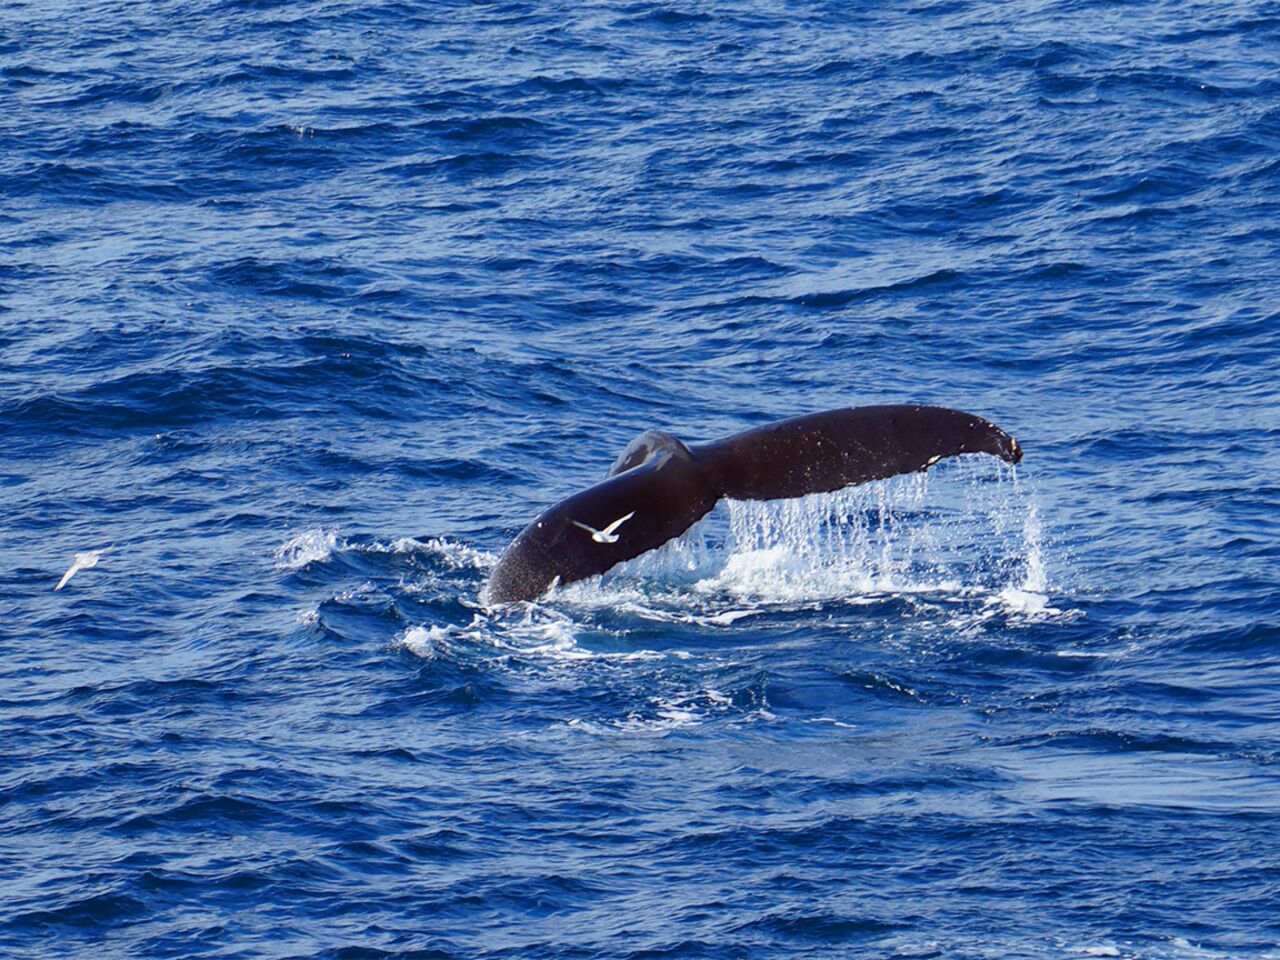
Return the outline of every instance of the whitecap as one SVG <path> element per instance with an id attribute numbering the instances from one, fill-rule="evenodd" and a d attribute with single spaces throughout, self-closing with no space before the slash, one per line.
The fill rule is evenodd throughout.
<path id="1" fill-rule="evenodd" d="M 451 627 L 430 626 L 432 627 L 416 626 L 406 631 L 400 639 L 400 644 L 411 653 L 423 659 L 433 659 L 446 643 L 450 633 L 455 628 Z"/>
<path id="2" fill-rule="evenodd" d="M 1001 590 L 997 597 L 1010 611 L 1031 615 L 1043 614 L 1050 615 L 1059 614 L 1063 611 L 1048 606 L 1048 597 L 1044 594 L 1024 590 L 1017 587 L 1009 586 Z"/>
<path id="3" fill-rule="evenodd" d="M 319 528 L 313 528 L 297 534 L 277 548 L 274 555 L 276 570 L 293 570 L 300 569 L 314 562 L 321 562 L 329 558 L 337 546 L 337 536 L 336 531 Z"/>
<path id="4" fill-rule="evenodd" d="M 496 558 L 492 553 L 474 548 L 468 545 L 454 542 L 445 537 L 422 539 L 411 537 L 401 537 L 386 541 L 376 541 L 354 548 L 368 553 L 409 554 L 425 554 L 438 557 L 451 569 L 472 569 L 483 570 L 491 568 L 496 562 Z"/>
<path id="5" fill-rule="evenodd" d="M 586 718 L 572 718 L 564 722 L 565 726 L 595 735 L 634 734 L 638 733 L 663 736 L 676 730 L 697 726 L 715 717 L 728 713 L 733 707 L 733 697 L 713 688 L 707 687 L 694 690 L 678 691 L 665 695 L 656 695 L 649 698 L 649 709 L 644 711 L 633 710 L 624 717 L 609 721 Z M 742 719 L 746 720 L 774 717 L 763 709 L 758 709 Z"/>

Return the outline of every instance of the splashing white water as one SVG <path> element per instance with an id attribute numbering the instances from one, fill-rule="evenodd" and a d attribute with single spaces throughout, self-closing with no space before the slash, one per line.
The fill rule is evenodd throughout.
<path id="1" fill-rule="evenodd" d="M 1033 500 L 1028 503 L 1023 531 L 1025 574 L 1019 585 L 1010 584 L 1002 589 L 992 602 L 999 602 L 1010 612 L 1032 617 L 1041 616 L 1061 616 L 1064 612 L 1060 609 L 1049 605 L 1047 578 L 1044 561 L 1041 524 L 1036 504 Z"/>
<path id="2" fill-rule="evenodd" d="M 1026 552 L 1026 574 L 1022 587 L 1025 591 L 1044 594 L 1047 587 L 1047 582 L 1042 549 L 1042 532 L 1036 503 L 1032 500 L 1028 505 L 1024 529 L 1024 540 Z"/>
<path id="3" fill-rule="evenodd" d="M 681 537 L 597 577 L 555 588 L 533 605 L 539 610 L 568 612 L 577 620 L 602 612 L 628 614 L 644 620 L 726 627 L 746 618 L 820 608 L 833 601 L 845 606 L 877 604 L 889 597 L 911 596 L 917 608 L 937 610 L 953 628 L 975 628 L 996 616 L 1013 614 L 1026 619 L 1079 616 L 1081 612 L 1051 606 L 1047 558 L 1039 512 L 1032 491 L 1018 481 L 1016 472 L 987 458 L 958 458 L 924 474 L 900 476 L 839 491 L 783 501 L 755 502 L 728 500 Z"/>
<path id="4" fill-rule="evenodd" d="M 401 644 L 413 654 L 423 659 L 434 659 L 442 645 L 446 645 L 450 634 L 456 628 L 451 626 L 447 627 L 435 626 L 416 626 L 408 630 L 401 638 Z"/>
<path id="5" fill-rule="evenodd" d="M 300 569 L 311 563 L 327 560 L 337 546 L 337 535 L 335 531 L 321 528 L 314 528 L 295 535 L 279 547 L 275 552 L 276 570 L 293 570 Z"/>
<path id="6" fill-rule="evenodd" d="M 558 595 L 575 602 L 644 603 L 662 598 L 661 584 L 678 584 L 697 595 L 735 597 L 752 605 L 862 598 L 890 593 L 985 593 L 1027 613 L 1050 612 L 1041 528 L 1037 507 L 1007 467 L 963 459 L 929 474 L 914 474 L 785 501 L 725 501 L 725 506 L 664 547 L 615 568 L 602 578 L 563 589 Z"/>

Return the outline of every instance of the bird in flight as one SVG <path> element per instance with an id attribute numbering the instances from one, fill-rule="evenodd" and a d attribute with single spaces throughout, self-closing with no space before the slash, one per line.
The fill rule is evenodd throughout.
<path id="1" fill-rule="evenodd" d="M 55 588 L 55 592 L 61 590 L 72 578 L 78 571 L 96 566 L 102 554 L 112 548 L 108 547 L 100 550 L 79 552 L 74 555 L 73 563 L 66 571 Z"/>
<path id="2" fill-rule="evenodd" d="M 600 543 L 615 543 L 619 538 L 615 532 L 621 525 L 634 516 L 633 511 L 614 521 L 602 530 L 597 530 L 588 525 L 575 520 L 570 521 L 575 525 L 591 534 L 593 541 Z"/>

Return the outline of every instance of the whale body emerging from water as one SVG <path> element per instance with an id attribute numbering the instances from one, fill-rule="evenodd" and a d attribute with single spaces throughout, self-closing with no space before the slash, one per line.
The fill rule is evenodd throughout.
<path id="1" fill-rule="evenodd" d="M 503 552 L 487 586 L 487 602 L 502 603 L 535 599 L 555 583 L 565 584 L 605 572 L 614 565 L 654 549 L 675 538 L 710 511 L 720 499 L 765 500 L 792 498 L 926 469 L 940 459 L 966 453 L 987 453 L 1016 464 L 1023 456 L 1017 441 L 994 424 L 976 415 L 939 407 L 896 405 L 835 409 L 776 422 L 691 448 L 667 432 L 649 431 L 634 439 L 613 464 L 605 480 L 550 507 L 531 522 Z"/>

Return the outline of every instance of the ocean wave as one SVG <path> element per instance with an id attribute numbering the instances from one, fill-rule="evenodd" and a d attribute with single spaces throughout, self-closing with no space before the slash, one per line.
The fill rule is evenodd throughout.
<path id="1" fill-rule="evenodd" d="M 322 562 L 328 559 L 337 547 L 337 535 L 335 531 L 317 528 L 297 534 L 279 546 L 275 552 L 276 568 L 283 570 L 295 570 L 303 568 L 313 563 Z"/>
<path id="2" fill-rule="evenodd" d="M 6 864 L 0 954 L 24 960 L 56 954 L 403 956 L 818 956 L 1229 958 L 1275 954 L 1274 871 L 1265 839 L 1276 825 L 1276 320 L 1277 12 L 1268 5 L 965 4 L 687 4 L 630 0 L 583 5 L 224 0 L 210 6 L 98 4 L 88 17 L 36 2 L 1 20 L 0 429 L 4 437 L 0 694 Z M 505 543 L 546 506 L 597 481 L 633 435 L 664 428 L 695 444 L 773 419 L 847 405 L 911 401 L 966 408 L 1007 426 L 1027 448 L 1017 471 L 979 460 L 796 503 L 728 503 L 667 547 L 527 604 L 487 607 L 483 587 Z M 116 540 L 88 590 L 52 590 L 73 552 Z"/>

